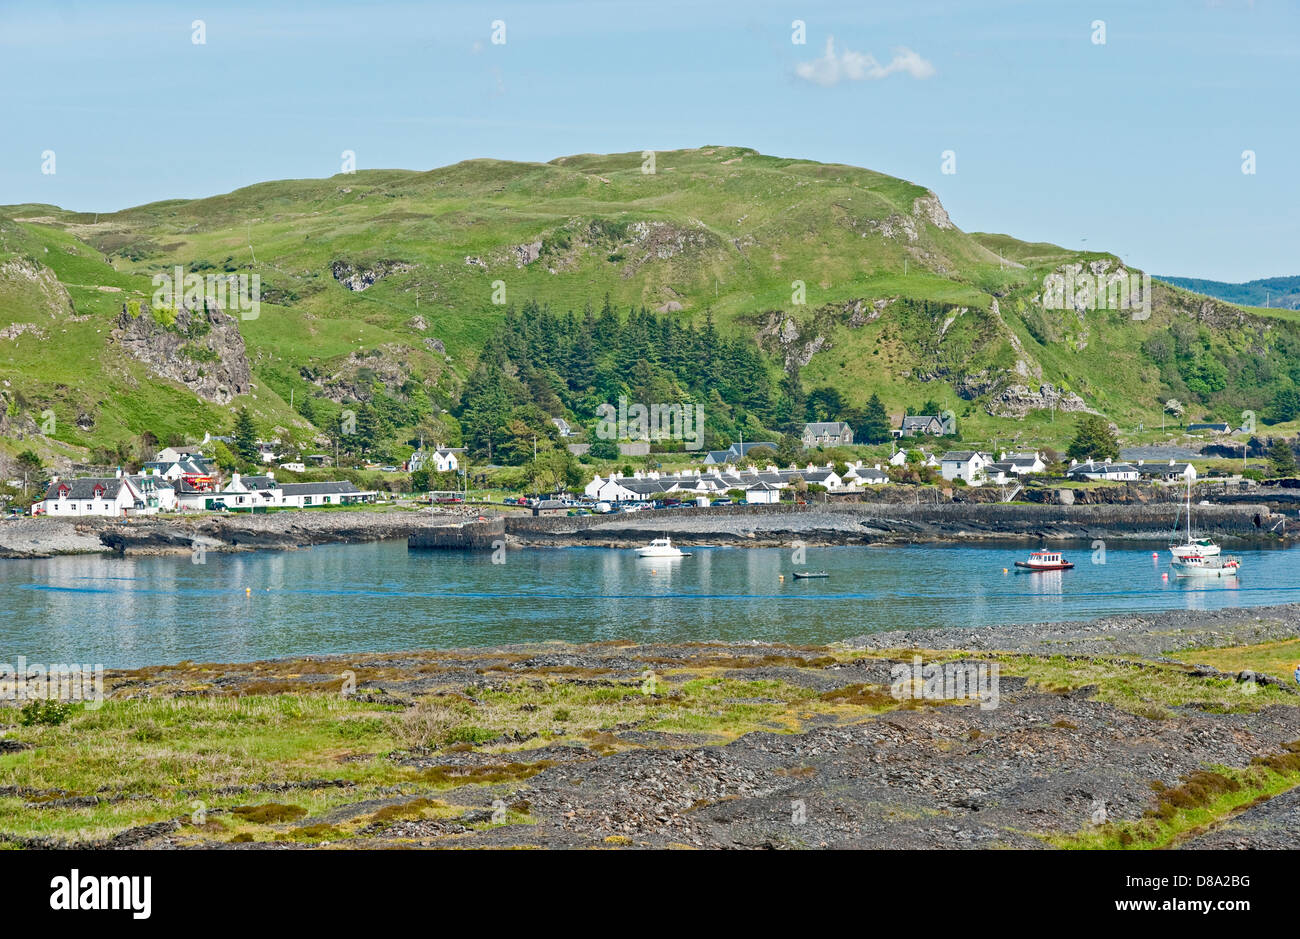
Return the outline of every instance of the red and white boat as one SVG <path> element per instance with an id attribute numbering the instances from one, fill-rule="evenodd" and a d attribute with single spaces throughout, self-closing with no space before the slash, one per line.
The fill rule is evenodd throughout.
<path id="1" fill-rule="evenodd" d="M 1065 570 L 1072 569 L 1074 564 L 1064 559 L 1060 552 L 1041 550 L 1032 552 L 1027 561 L 1016 561 L 1015 566 L 1022 570 L 1031 572 Z"/>
<path id="2" fill-rule="evenodd" d="M 1187 514 L 1187 527 L 1186 540 L 1183 544 L 1174 543 L 1170 545 L 1171 563 L 1177 577 L 1205 576 L 1222 577 L 1236 577 L 1242 563 L 1239 557 L 1221 554 L 1220 546 L 1209 538 L 1197 539 L 1193 536 L 1191 517 L 1191 482 L 1189 477 L 1186 508 Z"/>

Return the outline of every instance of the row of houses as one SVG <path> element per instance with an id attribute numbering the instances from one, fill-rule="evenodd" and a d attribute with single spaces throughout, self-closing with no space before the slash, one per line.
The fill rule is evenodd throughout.
<path id="1" fill-rule="evenodd" d="M 996 461 L 990 454 L 979 451 L 947 451 L 939 461 L 942 477 L 950 482 L 959 478 L 971 486 L 985 483 L 1006 484 L 1019 477 L 1041 472 L 1047 467 L 1039 453 L 1001 453 Z M 1079 479 L 1113 481 L 1135 481 L 1140 480 L 1179 481 L 1196 478 L 1197 472 L 1193 464 L 1175 461 L 1147 463 L 1140 459 L 1137 464 L 1107 460 L 1080 462 L 1073 460 L 1066 473 L 1068 477 Z"/>
<path id="2" fill-rule="evenodd" d="M 583 490 L 589 499 L 613 503 L 651 501 L 667 497 L 687 498 L 714 497 L 736 490 L 744 491 L 747 502 L 759 504 L 779 502 L 781 491 L 793 487 L 797 480 L 823 486 L 830 492 L 849 493 L 862 491 L 862 487 L 882 485 L 888 482 L 888 475 L 879 465 L 866 466 L 859 461 L 849 465 L 842 477 L 831 464 L 820 467 L 810 463 L 802 468 L 791 466 L 783 469 L 770 465 L 763 469 L 755 468 L 739 469 L 729 464 L 716 471 L 685 471 L 678 473 L 637 472 L 627 477 L 617 472 L 607 477 L 595 476 Z"/>
<path id="3" fill-rule="evenodd" d="M 991 454 L 980 451 L 947 451 L 938 461 L 942 477 L 948 481 L 961 480 L 970 485 L 979 485 L 985 482 L 1004 484 L 1017 477 L 1026 476 L 1043 471 L 1047 466 L 1038 452 L 1002 452 L 996 460 Z"/>
<path id="4" fill-rule="evenodd" d="M 245 477 L 235 473 L 226 487 L 219 487 L 214 479 L 208 482 L 184 478 L 169 479 L 161 474 L 125 474 L 120 469 L 114 477 L 51 478 L 44 499 L 32 506 L 34 513 L 55 517 L 144 515 L 165 512 L 266 508 L 301 508 L 373 503 L 379 493 L 360 489 L 349 481 L 279 483 L 272 474 Z"/>

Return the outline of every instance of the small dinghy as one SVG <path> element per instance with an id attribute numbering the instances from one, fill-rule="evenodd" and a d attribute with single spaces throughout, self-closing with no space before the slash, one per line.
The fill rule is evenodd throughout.
<path id="1" fill-rule="evenodd" d="M 823 570 L 824 571 L 799 571 L 793 572 L 793 578 L 798 579 L 826 578 L 829 576 L 827 572 Z"/>

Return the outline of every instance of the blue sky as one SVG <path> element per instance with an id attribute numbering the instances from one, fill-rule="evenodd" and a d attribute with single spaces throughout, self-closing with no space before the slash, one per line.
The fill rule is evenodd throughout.
<path id="1" fill-rule="evenodd" d="M 1300 272 L 1300 126 L 1300 4 L 1293 0 L 1027 0 L 874 2 L 620 0 L 510 3 L 290 3 L 195 0 L 185 4 L 0 0 L 0 203 L 44 202 L 84 211 L 108 211 L 153 200 L 210 195 L 268 179 L 333 175 L 343 150 L 355 150 L 358 168 L 430 168 L 477 156 L 542 161 L 563 155 L 723 144 L 749 146 L 765 153 L 866 166 L 932 187 L 960 227 L 1117 253 L 1152 273 L 1240 280 Z M 792 43 L 794 20 L 806 23 L 806 45 Z M 505 44 L 492 43 L 492 21 L 505 21 Z M 206 43 L 191 42 L 194 19 L 204 20 Z M 41 173 L 45 150 L 55 151 L 56 173 Z M 1245 150 L 1255 151 L 1256 173 L 1242 174 Z M 943 151 L 954 151 L 956 173 L 942 173 Z M 1093 42 L 1097 19 L 1105 22 L 1105 44 Z"/>

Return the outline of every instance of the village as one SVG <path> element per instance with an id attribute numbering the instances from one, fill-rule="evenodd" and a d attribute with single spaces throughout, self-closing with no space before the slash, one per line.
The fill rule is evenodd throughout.
<path id="1" fill-rule="evenodd" d="M 277 465 L 276 441 L 257 441 L 257 456 L 268 467 L 250 472 L 224 472 L 204 450 L 223 438 L 207 438 L 196 446 L 166 446 L 132 472 L 117 468 L 110 475 L 50 476 L 43 497 L 33 502 L 26 514 L 56 518 L 329 509 L 397 502 L 482 505 L 495 501 L 506 507 L 530 508 L 537 514 L 635 511 L 678 506 L 758 506 L 858 496 L 890 486 L 932 487 L 951 495 L 960 488 L 999 487 L 998 501 L 1012 502 L 1031 479 L 1055 479 L 1063 484 L 1192 483 L 1201 474 L 1190 458 L 1123 460 L 1109 455 L 1067 459 L 1049 449 L 1019 450 L 939 449 L 948 433 L 938 415 L 904 415 L 893 432 L 888 454 L 855 443 L 853 428 L 844 422 L 810 422 L 803 425 L 797 459 L 778 466 L 777 453 L 783 446 L 772 440 L 734 442 L 725 449 L 692 454 L 651 453 L 646 441 L 619 444 L 619 459 L 639 459 L 641 468 L 619 460 L 595 469 L 585 483 L 543 492 L 498 485 L 472 490 L 466 448 L 421 444 L 401 465 L 367 466 L 362 468 L 385 476 L 383 482 L 361 487 L 350 478 L 299 480 L 302 473 L 331 465 L 328 456 L 314 454 Z M 1227 424 L 1188 427 L 1189 431 L 1224 435 L 1232 430 Z M 665 469 L 662 461 L 684 457 L 692 464 Z M 476 468 L 475 482 L 486 482 L 493 467 Z M 570 453 L 585 453 L 586 445 L 570 445 Z M 438 481 L 455 488 L 433 489 Z"/>
<path id="2" fill-rule="evenodd" d="M 118 469 L 112 477 L 51 478 L 44 499 L 32 505 L 32 514 L 54 517 L 151 515 L 160 513 L 282 509 L 374 504 L 379 493 L 358 489 L 352 481 L 280 482 L 270 470 L 261 475 L 232 474 L 223 486 L 221 476 L 211 459 L 198 450 L 169 447 L 159 452 L 154 460 L 144 464 L 140 473 L 130 474 Z"/>

